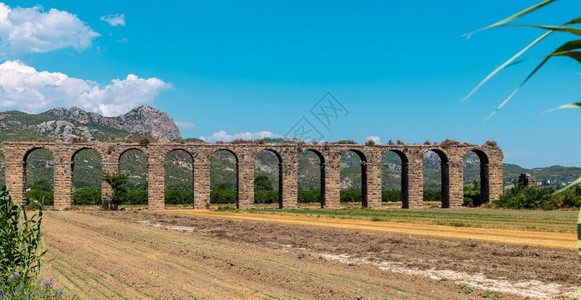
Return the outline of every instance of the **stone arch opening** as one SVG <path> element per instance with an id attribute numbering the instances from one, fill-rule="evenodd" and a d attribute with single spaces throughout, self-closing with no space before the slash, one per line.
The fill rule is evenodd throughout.
<path id="1" fill-rule="evenodd" d="M 479 206 L 484 203 L 490 202 L 489 187 L 490 184 L 488 171 L 489 161 L 488 156 L 482 151 L 478 149 L 473 149 L 465 154 L 463 158 L 463 171 L 464 197 L 464 205 L 469 206 Z"/>
<path id="2" fill-rule="evenodd" d="M 194 190 L 194 164 L 193 157 L 188 151 L 181 149 L 174 149 L 167 154 L 165 158 L 164 169 L 165 167 L 165 176 L 164 180 L 165 184 L 165 188 L 164 192 L 165 196 L 165 204 L 176 205 L 188 205 L 193 207 L 194 199 L 193 188 Z"/>
<path id="3" fill-rule="evenodd" d="M 442 150 L 436 149 L 429 149 L 424 155 L 422 161 L 423 181 L 423 202 L 432 202 L 436 201 L 441 202 L 441 207 L 446 208 L 450 206 L 449 199 L 449 174 L 448 157 Z"/>
<path id="4" fill-rule="evenodd" d="M 367 163 L 365 155 L 361 152 L 357 150 L 348 150 L 341 155 L 340 162 L 340 202 L 342 206 L 352 206 L 352 203 L 361 202 L 361 207 L 367 207 Z"/>
<path id="5" fill-rule="evenodd" d="M 238 169 L 238 163 L 239 161 L 235 153 L 230 150 L 222 149 L 213 153 L 210 159 L 210 197 L 211 203 L 220 205 L 229 204 L 234 204 L 238 205 L 239 196 L 238 179 L 239 174 Z"/>
<path id="6" fill-rule="evenodd" d="M 260 204 L 278 203 L 279 208 L 282 208 L 282 192 L 283 188 L 282 169 L 282 159 L 279 153 L 270 149 L 266 149 L 257 153 L 255 157 L 254 164 L 255 169 L 254 174 L 254 202 Z"/>
<path id="7" fill-rule="evenodd" d="M 311 207 L 313 203 L 319 203 L 319 207 L 323 208 L 325 201 L 324 197 L 325 193 L 325 172 L 324 165 L 325 161 L 323 155 L 319 152 L 315 150 L 305 150 L 299 154 L 298 159 L 297 179 L 298 199 L 298 206 Z"/>
<path id="8" fill-rule="evenodd" d="M 133 148 L 125 150 L 119 157 L 119 174 L 126 175 L 128 178 L 128 183 L 122 186 L 128 190 L 127 198 L 124 204 L 129 205 L 148 205 L 148 156 L 141 150 Z"/>
<path id="9" fill-rule="evenodd" d="M 404 197 L 404 192 L 407 196 L 406 184 L 407 176 L 403 176 L 405 172 L 404 168 L 408 163 L 407 158 L 402 152 L 394 150 L 386 151 L 382 156 L 382 198 L 382 202 L 392 203 L 393 202 L 401 202 L 403 207 L 409 207 L 408 197 Z"/>
<path id="10" fill-rule="evenodd" d="M 72 161 L 73 163 L 71 167 L 72 172 L 73 204 L 80 205 L 97 205 L 101 204 L 101 190 L 102 160 L 100 154 L 96 150 L 88 148 L 84 148 L 75 152 L 72 157 Z"/>
<path id="11" fill-rule="evenodd" d="M 44 195 L 44 205 L 54 205 L 54 158 L 53 154 L 50 150 L 43 148 L 33 148 L 26 153 L 23 159 L 25 172 L 24 177 L 25 198 L 27 204 L 33 199 L 41 200 L 39 199 Z"/>

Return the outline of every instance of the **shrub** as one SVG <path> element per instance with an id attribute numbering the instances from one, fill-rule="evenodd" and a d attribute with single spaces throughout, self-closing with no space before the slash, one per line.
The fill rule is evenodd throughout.
<path id="1" fill-rule="evenodd" d="M 274 190 L 258 190 L 260 191 L 255 191 L 254 200 L 255 203 L 266 204 L 278 203 L 279 201 L 279 192 Z"/>
<path id="2" fill-rule="evenodd" d="M 54 195 L 53 191 L 52 191 L 30 190 L 26 192 L 26 196 L 27 204 L 34 204 L 35 200 L 39 201 L 43 198 L 43 205 L 53 205 L 54 203 Z"/>
<path id="3" fill-rule="evenodd" d="M 400 190 L 383 190 L 382 193 L 382 201 L 385 202 L 401 202 L 402 196 L 402 194 Z"/>
<path id="4" fill-rule="evenodd" d="M 440 190 L 424 190 L 423 195 L 423 201 L 442 201 L 442 195 Z"/>
<path id="5" fill-rule="evenodd" d="M 298 202 L 301 203 L 312 203 L 321 202 L 321 193 L 319 190 L 309 191 L 303 191 L 299 190 L 298 193 Z"/>
<path id="6" fill-rule="evenodd" d="M 481 204 L 480 190 L 481 186 L 480 187 L 480 182 L 476 180 L 474 180 L 471 187 L 467 186 L 464 187 L 464 197 L 463 206 L 469 207 L 473 207 L 480 206 Z"/>
<path id="7" fill-rule="evenodd" d="M 235 204 L 236 202 L 237 194 L 236 196 L 237 191 L 235 190 L 215 189 L 210 192 L 210 202 L 214 204 Z"/>
<path id="8" fill-rule="evenodd" d="M 193 191 L 189 190 L 167 190 L 164 192 L 165 198 L 165 203 L 168 204 L 192 204 L 193 202 Z"/>
<path id="9" fill-rule="evenodd" d="M 97 205 L 101 204 L 101 191 L 97 190 L 88 189 L 84 190 L 79 189 L 74 192 L 73 197 L 73 203 L 76 205 Z"/>
<path id="10" fill-rule="evenodd" d="M 368 146 L 372 147 L 376 145 L 375 141 L 371 140 L 369 140 L 364 144 L 367 146 Z"/>
<path id="11" fill-rule="evenodd" d="M 497 207 L 517 209 L 539 209 L 550 210 L 565 206 L 562 200 L 567 199 L 567 204 L 573 204 L 576 198 L 568 191 L 563 192 L 566 195 L 554 195 L 555 189 L 552 187 L 544 187 L 540 188 L 534 187 L 524 187 L 518 183 L 513 189 L 504 192 L 500 197 L 500 199 L 493 202 L 493 206 Z M 573 194 L 577 194 L 574 191 Z"/>
<path id="12" fill-rule="evenodd" d="M 149 145 L 150 144 L 150 140 L 147 138 L 144 138 L 140 139 L 139 143 L 141 146 L 145 146 L 145 147 Z"/>
<path id="13" fill-rule="evenodd" d="M 25 286 L 35 281 L 39 275 L 42 258 L 46 251 L 40 251 L 42 242 L 40 231 L 41 223 L 43 218 L 42 207 L 42 198 L 38 205 L 38 213 L 29 217 L 24 206 L 13 204 L 11 196 L 5 186 L 0 189 L 0 278 L 1 286 L 4 290 L 8 284 L 8 288 L 15 287 Z"/>
<path id="14" fill-rule="evenodd" d="M 362 194 L 361 190 L 343 190 L 341 191 L 340 192 L 340 202 L 361 202 L 362 200 Z"/>
<path id="15" fill-rule="evenodd" d="M 120 203 L 128 205 L 147 205 L 148 203 L 148 191 L 146 190 L 126 190 L 125 188 L 125 191 L 121 197 L 122 199 Z"/>

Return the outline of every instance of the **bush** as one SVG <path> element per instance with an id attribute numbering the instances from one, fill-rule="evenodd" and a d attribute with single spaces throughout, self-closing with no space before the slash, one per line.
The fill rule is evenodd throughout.
<path id="1" fill-rule="evenodd" d="M 52 190 L 50 191 L 32 190 L 30 190 L 26 192 L 26 196 L 27 204 L 33 204 L 35 200 L 40 201 L 40 199 L 43 199 L 43 205 L 53 205 L 54 203 L 54 194 Z"/>
<path id="2" fill-rule="evenodd" d="M 73 197 L 73 203 L 76 205 L 100 205 L 102 201 L 101 200 L 101 191 L 97 190 L 88 189 L 84 190 L 79 189 L 74 192 Z"/>
<path id="3" fill-rule="evenodd" d="M 189 190 L 167 190 L 164 192 L 165 198 L 165 203 L 168 204 L 193 204 L 193 191 Z"/>
<path id="4" fill-rule="evenodd" d="M 148 191 L 146 190 L 125 190 L 124 194 L 119 196 L 123 199 L 122 200 L 121 203 L 127 205 L 147 205 L 148 203 Z"/>
<path id="5" fill-rule="evenodd" d="M 469 207 L 473 207 L 480 206 L 481 204 L 480 190 L 481 186 L 479 181 L 475 180 L 474 180 L 472 184 L 472 186 L 465 186 L 464 189 L 464 197 L 463 206 Z"/>
<path id="6" fill-rule="evenodd" d="M 237 192 L 236 190 L 215 189 L 210 191 L 210 202 L 214 204 L 236 204 Z"/>
<path id="7" fill-rule="evenodd" d="M 424 190 L 423 193 L 423 201 L 442 201 L 442 195 L 440 190 Z"/>
<path id="8" fill-rule="evenodd" d="M 254 200 L 255 203 L 266 204 L 278 203 L 279 201 L 279 192 L 274 190 L 258 190 L 260 191 L 255 191 Z"/>
<path id="9" fill-rule="evenodd" d="M 544 187 L 540 188 L 534 187 L 524 187 L 518 183 L 513 189 L 504 192 L 500 197 L 500 199 L 493 202 L 493 206 L 498 207 L 516 209 L 538 209 L 551 210 L 564 206 L 563 199 L 567 198 L 568 203 L 575 202 L 575 197 L 568 191 L 556 196 L 554 195 L 555 189 L 552 187 Z"/>
<path id="10" fill-rule="evenodd" d="M 361 202 L 362 200 L 362 194 L 361 190 L 344 190 L 340 191 L 340 202 L 346 202 L 350 203 L 355 202 Z"/>
<path id="11" fill-rule="evenodd" d="M 312 203 L 321 202 L 321 192 L 317 190 L 311 191 L 303 191 L 299 190 L 298 193 L 298 203 Z"/>
<path id="12" fill-rule="evenodd" d="M 383 190 L 382 193 L 382 201 L 385 202 L 401 202 L 402 196 L 402 195 L 401 191 L 397 190 Z"/>

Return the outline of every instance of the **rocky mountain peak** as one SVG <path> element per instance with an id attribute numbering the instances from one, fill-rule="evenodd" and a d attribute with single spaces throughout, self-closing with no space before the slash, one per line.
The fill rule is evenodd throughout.
<path id="1" fill-rule="evenodd" d="M 164 112 L 155 108 L 148 106 L 139 106 L 125 114 L 118 117 L 121 127 L 125 130 L 144 134 L 148 134 L 160 141 L 168 141 L 182 138 L 178 128 L 172 118 Z"/>
<path id="2" fill-rule="evenodd" d="M 61 107 L 52 109 L 38 115 L 15 112 L 5 112 L 0 114 L 0 129 L 9 129 L 20 130 L 28 128 L 32 129 L 43 136 L 65 141 L 80 137 L 90 141 L 122 140 L 135 134 L 163 142 L 182 138 L 178 128 L 171 117 L 158 109 L 148 106 L 140 106 L 123 115 L 115 117 L 105 117 L 97 113 L 85 111 L 77 107 L 65 108 Z M 11 118 L 14 114 L 21 116 L 18 120 Z M 14 126 L 13 122 L 17 122 L 19 126 Z M 124 131 L 130 135 L 123 135 Z"/>

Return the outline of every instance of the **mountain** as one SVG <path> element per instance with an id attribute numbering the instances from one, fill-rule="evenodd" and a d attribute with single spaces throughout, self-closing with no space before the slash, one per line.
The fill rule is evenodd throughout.
<path id="1" fill-rule="evenodd" d="M 89 141 L 124 141 L 128 138 L 135 140 L 145 137 L 159 141 L 167 141 L 181 139 L 181 135 L 172 118 L 160 110 L 147 106 L 140 106 L 123 115 L 116 117 L 105 117 L 99 114 L 85 111 L 76 107 L 68 109 L 64 108 L 57 108 L 38 114 L 29 114 L 17 111 L 0 112 L 0 141 L 7 140 L 27 140 L 50 139 L 68 141 L 74 138 L 80 138 Z"/>

